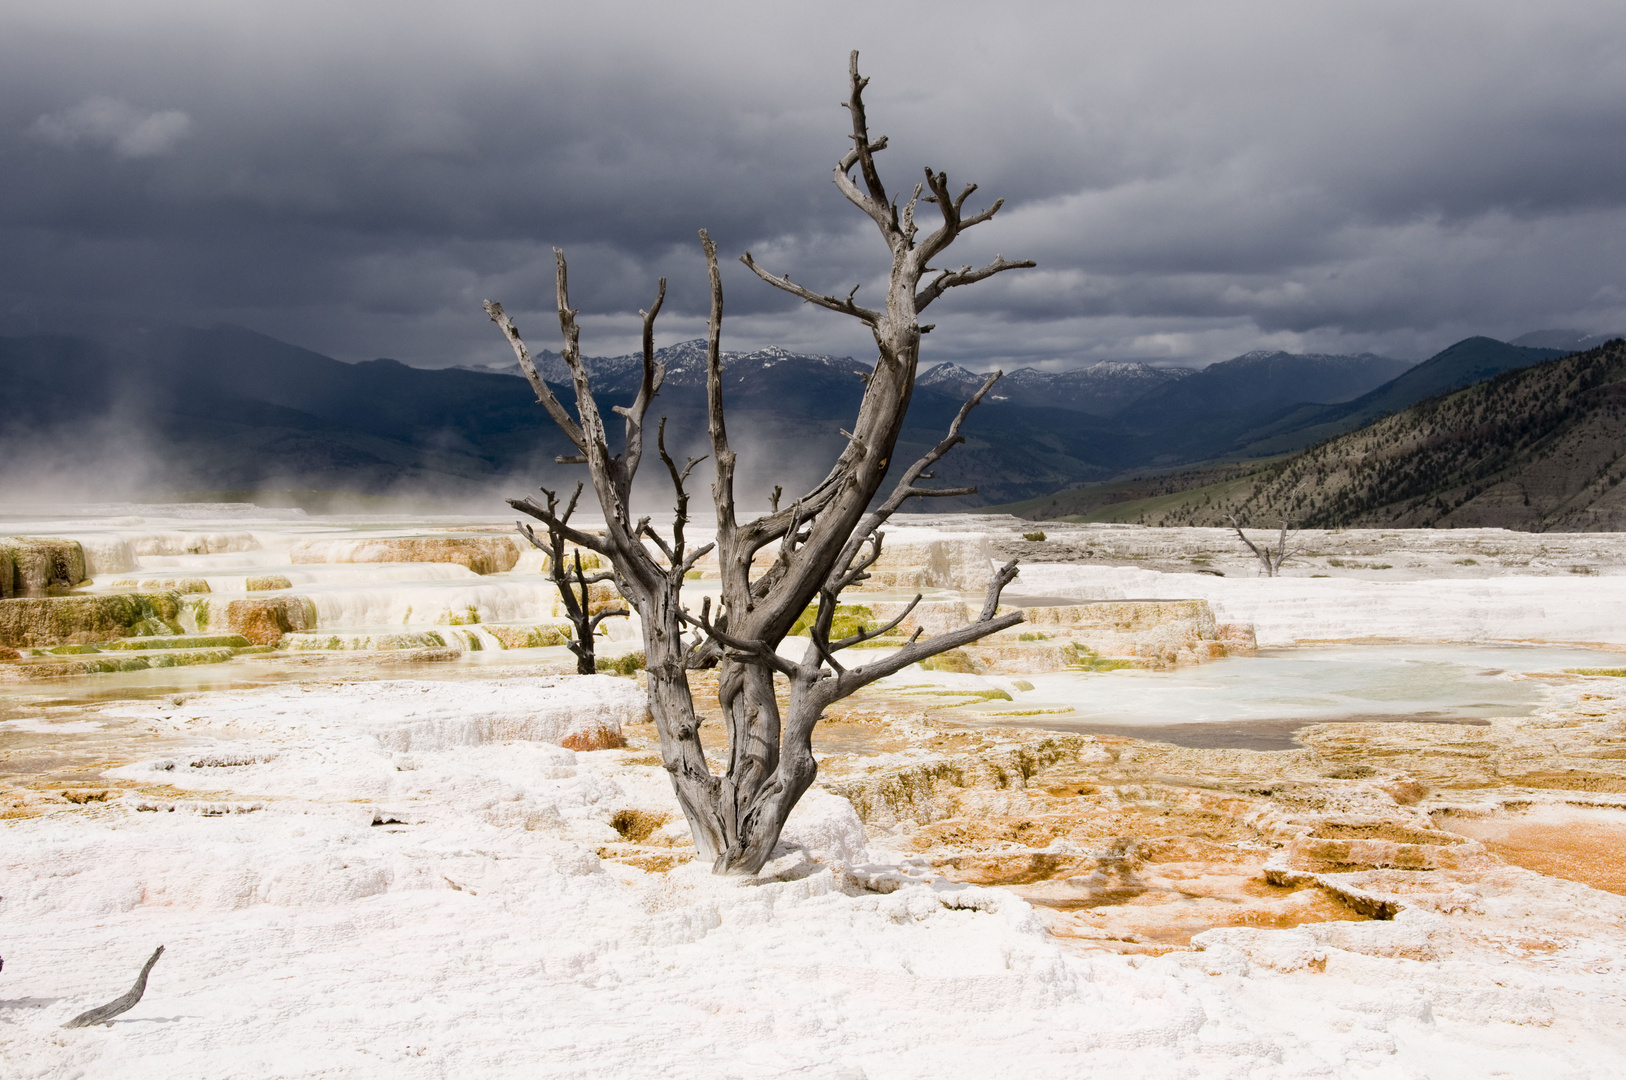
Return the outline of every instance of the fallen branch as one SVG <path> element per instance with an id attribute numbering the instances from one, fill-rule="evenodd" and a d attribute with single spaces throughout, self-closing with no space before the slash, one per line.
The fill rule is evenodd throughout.
<path id="1" fill-rule="evenodd" d="M 158 946 L 145 964 L 130 991 L 113 1001 L 82 1013 L 62 1026 L 66 1028 L 79 1028 L 107 1022 L 134 1007 L 143 997 L 149 974 L 164 950 L 164 946 Z"/>

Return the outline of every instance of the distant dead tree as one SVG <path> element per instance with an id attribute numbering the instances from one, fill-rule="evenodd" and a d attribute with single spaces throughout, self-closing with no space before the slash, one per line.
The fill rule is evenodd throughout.
<path id="1" fill-rule="evenodd" d="M 607 618 L 628 616 L 629 612 L 623 607 L 607 607 L 593 614 L 589 586 L 615 578 L 613 572 L 605 571 L 589 575 L 584 572 L 580 551 L 574 552 L 574 565 L 566 557 L 564 529 L 575 510 L 583 485 L 578 483 L 563 513 L 557 513 L 557 495 L 545 488 L 540 489 L 547 500 L 547 510 L 558 526 L 547 524 L 547 541 L 540 539 L 529 524 L 515 523 L 532 546 L 544 552 L 548 560 L 548 575 L 557 588 L 573 631 L 573 638 L 567 645 L 576 656 L 578 674 L 593 675 L 596 671 L 594 635 L 600 623 Z"/>
<path id="2" fill-rule="evenodd" d="M 1256 544 L 1246 536 L 1241 525 L 1235 515 L 1228 515 L 1236 534 L 1261 563 L 1265 576 L 1270 577 L 1278 576 L 1282 562 L 1295 553 L 1287 549 L 1288 531 L 1289 526 L 1286 518 L 1282 520 L 1275 550 L 1273 551 L 1268 541 L 1262 547 Z"/>
<path id="3" fill-rule="evenodd" d="M 963 406 L 940 442 L 906 470 L 884 498 L 877 502 L 909 404 L 919 357 L 922 312 L 947 291 L 1033 262 L 996 259 L 980 268 L 933 269 L 932 265 L 965 230 L 992 219 L 1002 202 L 972 214 L 963 209 L 975 186 L 951 193 L 945 174 L 930 170 L 901 208 L 887 193 L 873 160 L 888 140 L 869 135 L 862 93 L 866 85 L 853 52 L 849 69 L 852 145 L 833 169 L 837 188 L 875 223 L 889 251 L 890 278 L 884 305 L 872 310 L 855 303 L 856 287 L 843 297 L 817 293 L 759 268 L 748 252 L 741 260 L 763 280 L 810 303 L 854 318 L 870 329 L 879 353 L 845 446 L 825 478 L 787 506 L 750 521 L 737 520 L 735 490 L 736 455 L 725 429 L 720 348 L 723 299 L 715 246 L 704 230 L 699 233 L 711 280 L 706 391 L 716 540 L 692 549 L 684 536 L 689 517 L 686 481 L 701 458 L 680 465 L 656 442 L 676 495 L 674 526 L 664 536 L 631 510 L 631 487 L 645 450 L 645 417 L 666 373 L 654 359 L 653 326 L 665 296 L 664 278 L 643 321 L 641 384 L 631 405 L 614 409 L 625 421 L 623 450 L 613 455 L 579 350 L 579 328 L 569 303 L 565 257 L 556 250 L 556 304 L 577 406 L 573 416 L 542 381 L 519 331 L 496 302 L 484 305 L 507 339 L 541 403 L 577 450 L 559 462 L 586 465 L 607 527 L 602 537 L 579 531 L 534 498 L 509 503 L 579 547 L 602 554 L 613 566 L 616 584 L 642 618 L 650 701 L 664 761 L 700 855 L 720 874 L 755 874 L 768 860 L 792 808 L 816 777 L 810 735 L 827 707 L 879 678 L 1022 621 L 1020 612 L 997 613 L 1001 591 L 1017 575 L 1014 561 L 995 573 L 976 622 L 923 640 L 919 630 L 893 654 L 848 669 L 836 654 L 899 626 L 921 597 L 886 627 L 830 640 L 840 592 L 865 579 L 882 552 L 882 526 L 910 497 L 970 494 L 975 488 L 937 489 L 920 486 L 938 460 L 964 439 L 960 429 L 999 375 L 996 371 Z M 718 668 L 718 698 L 728 735 L 726 772 L 715 776 L 706 760 L 686 671 L 711 664 Z M 721 580 L 721 601 L 714 613 L 709 597 L 694 614 L 679 595 L 687 572 L 715 548 Z M 779 655 L 778 646 L 809 606 L 816 605 L 808 646 L 798 661 Z M 941 222 L 923 237 L 914 216 L 921 201 L 936 206 Z M 776 696 L 776 676 L 788 682 L 784 715 Z M 772 555 L 763 567 L 752 567 L 759 552 Z"/>

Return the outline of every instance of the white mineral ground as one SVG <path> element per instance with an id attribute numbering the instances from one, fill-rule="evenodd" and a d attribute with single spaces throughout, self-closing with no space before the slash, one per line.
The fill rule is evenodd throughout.
<path id="1" fill-rule="evenodd" d="M 72 664 L 164 650 L 23 654 L 0 668 L 0 1074 L 8 1078 L 341 1077 L 1618 1077 L 1626 1074 L 1626 700 L 1619 677 L 1573 673 L 1626 663 L 1626 535 L 1532 536 L 1493 531 L 1303 534 L 1283 579 L 1260 580 L 1224 531 L 1039 525 L 1002 518 L 911 518 L 870 589 L 847 598 L 876 611 L 925 591 L 922 626 L 977 601 L 991 557 L 1025 559 L 1009 602 L 1034 608 L 1033 637 L 992 643 L 934 671 L 910 670 L 835 708 L 815 739 L 822 771 L 759 880 L 717 880 L 693 862 L 636 678 L 572 676 L 573 658 L 546 636 L 559 622 L 535 556 L 501 552 L 507 521 L 323 519 L 244 507 L 124 507 L 0 518 L 0 534 L 78 540 L 90 579 L 76 594 L 180 589 L 182 630 L 220 633 L 231 600 L 308 597 L 315 624 L 291 630 L 274 651 L 191 650 L 207 663 L 81 675 Z M 63 1022 L 122 993 L 156 945 L 166 946 L 141 1003 L 106 1026 L 63 1031 Z M 635 648 L 637 628 L 613 619 L 606 655 Z M 1205 606 L 1113 603 L 1205 599 Z"/>

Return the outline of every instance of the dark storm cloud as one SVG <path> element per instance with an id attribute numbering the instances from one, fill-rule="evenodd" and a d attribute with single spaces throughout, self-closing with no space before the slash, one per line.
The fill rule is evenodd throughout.
<path id="1" fill-rule="evenodd" d="M 13 331 L 124 317 L 238 323 L 350 359 L 391 354 L 416 364 L 500 360 L 478 300 L 502 297 L 539 344 L 549 345 L 553 244 L 567 248 L 590 353 L 627 350 L 657 275 L 672 279 L 663 341 L 697 335 L 704 304 L 696 228 L 820 288 L 879 287 L 887 253 L 829 182 L 829 165 L 844 147 L 845 50 L 863 48 L 874 128 L 893 137 L 882 163 L 892 188 L 905 195 L 926 163 L 1008 199 L 1004 214 L 965 242 L 965 262 L 1001 253 L 1038 259 L 1042 268 L 944 298 L 928 351 L 932 359 L 1058 365 L 1115 356 L 1203 362 L 1261 345 L 1424 354 L 1468 333 L 1514 334 L 1548 324 L 1602 330 L 1626 326 L 1626 24 L 1618 4 L 1471 3 L 1050 5 L 909 7 L 622 4 L 573 9 L 560 5 L 70 4 L 0 16 L 1 319 Z M 797 305 L 728 266 L 729 341 L 864 354 L 861 329 Z"/>

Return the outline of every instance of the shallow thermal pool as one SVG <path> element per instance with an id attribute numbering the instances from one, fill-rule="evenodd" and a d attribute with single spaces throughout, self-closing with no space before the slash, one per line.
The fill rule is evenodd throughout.
<path id="1" fill-rule="evenodd" d="M 1620 653 L 1570 647 L 1450 644 L 1418 645 L 1346 645 L 1269 650 L 1250 656 L 1163 671 L 1125 670 L 1093 674 L 1063 672 L 1023 677 L 1034 689 L 1013 692 L 1014 702 L 992 701 L 963 711 L 968 720 L 1147 738 L 1205 747 L 1280 748 L 1293 745 L 1293 732 L 1309 724 L 1333 721 L 1376 720 L 1472 723 L 1496 716 L 1527 715 L 1543 702 L 1544 682 L 1521 677 L 1529 673 L 1624 666 Z M 1038 715 L 1010 715 L 1029 710 L 1046 710 Z"/>

